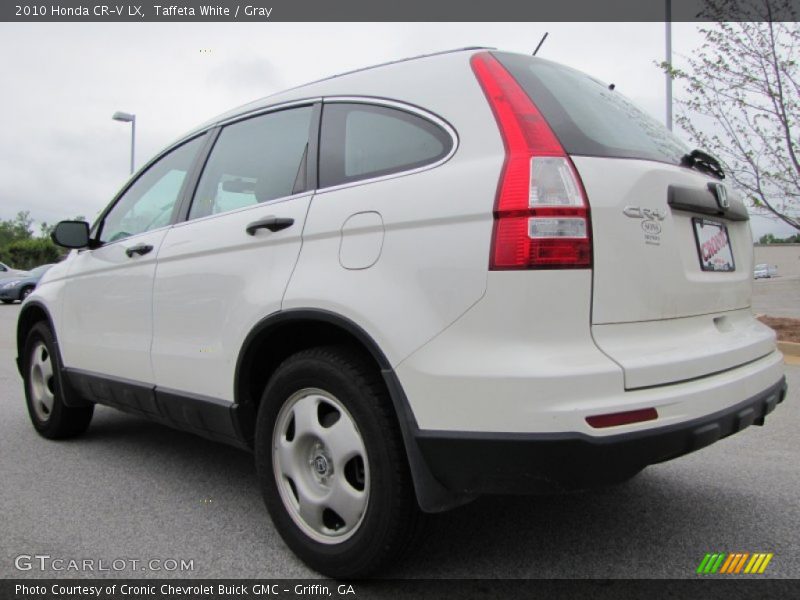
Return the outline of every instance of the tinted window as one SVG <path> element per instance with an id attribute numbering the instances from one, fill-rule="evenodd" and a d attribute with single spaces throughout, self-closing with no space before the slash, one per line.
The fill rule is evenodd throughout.
<path id="1" fill-rule="evenodd" d="M 415 168 L 435 162 L 446 156 L 453 144 L 449 135 L 437 125 L 412 113 L 392 108 L 363 104 L 333 103 L 324 105 L 320 149 L 320 188 L 389 174 Z"/>
<path id="2" fill-rule="evenodd" d="M 638 158 L 679 164 L 681 158 L 688 150 L 684 143 L 658 121 L 644 112 L 623 96 L 606 85 L 576 70 L 541 59 L 506 53 L 494 53 L 495 57 L 505 66 L 542 113 L 568 154 L 610 157 Z"/>
<path id="3" fill-rule="evenodd" d="M 145 171 L 126 191 L 104 218 L 100 235 L 100 242 L 111 242 L 168 225 L 188 171 L 205 138 L 203 134 L 184 144 L 163 157 Z"/>
<path id="4" fill-rule="evenodd" d="M 312 106 L 284 110 L 255 117 L 226 126 L 220 133 L 202 174 L 189 215 L 190 219 L 219 213 L 298 193 L 305 189 L 305 161 L 311 121 Z"/>

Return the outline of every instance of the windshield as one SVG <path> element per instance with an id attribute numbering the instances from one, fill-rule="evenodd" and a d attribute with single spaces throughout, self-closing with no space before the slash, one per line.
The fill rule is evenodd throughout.
<path id="1" fill-rule="evenodd" d="M 687 153 L 688 147 L 662 124 L 605 84 L 578 71 L 546 60 L 510 53 L 493 53 L 518 82 L 546 119 L 568 154 L 577 155 L 644 159 L 679 164 L 682 156 Z"/>

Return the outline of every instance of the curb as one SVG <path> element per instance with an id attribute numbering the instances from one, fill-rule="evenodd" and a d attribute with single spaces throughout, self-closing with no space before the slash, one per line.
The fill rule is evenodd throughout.
<path id="1" fill-rule="evenodd" d="M 783 341 L 778 341 L 777 344 L 778 348 L 784 355 L 791 356 L 795 356 L 800 357 L 800 343 Z"/>

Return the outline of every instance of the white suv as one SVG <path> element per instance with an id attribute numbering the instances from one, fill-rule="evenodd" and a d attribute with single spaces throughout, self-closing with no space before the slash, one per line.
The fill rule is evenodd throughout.
<path id="1" fill-rule="evenodd" d="M 254 451 L 267 508 L 286 543 L 314 569 L 336 577 L 369 575 L 410 545 L 424 513 L 442 511 L 485 493 L 559 490 L 625 480 L 645 467 L 703 447 L 763 419 L 786 396 L 783 369 L 773 332 L 751 315 L 752 239 L 745 207 L 712 157 L 686 148 L 662 126 L 603 83 L 550 61 L 483 49 L 463 49 L 370 68 L 299 87 L 222 115 L 173 144 L 135 175 L 94 224 L 62 221 L 53 238 L 75 252 L 50 270 L 22 308 L 18 328 L 19 364 L 32 423 L 48 439 L 78 434 L 87 429 L 95 403 L 109 405 Z"/>

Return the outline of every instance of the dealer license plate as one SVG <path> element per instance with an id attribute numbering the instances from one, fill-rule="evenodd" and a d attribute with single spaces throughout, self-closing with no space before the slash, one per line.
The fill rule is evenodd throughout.
<path id="1" fill-rule="evenodd" d="M 727 227 L 719 222 L 701 218 L 692 219 L 700 264 L 702 271 L 725 272 L 734 272 L 735 264 Z"/>

